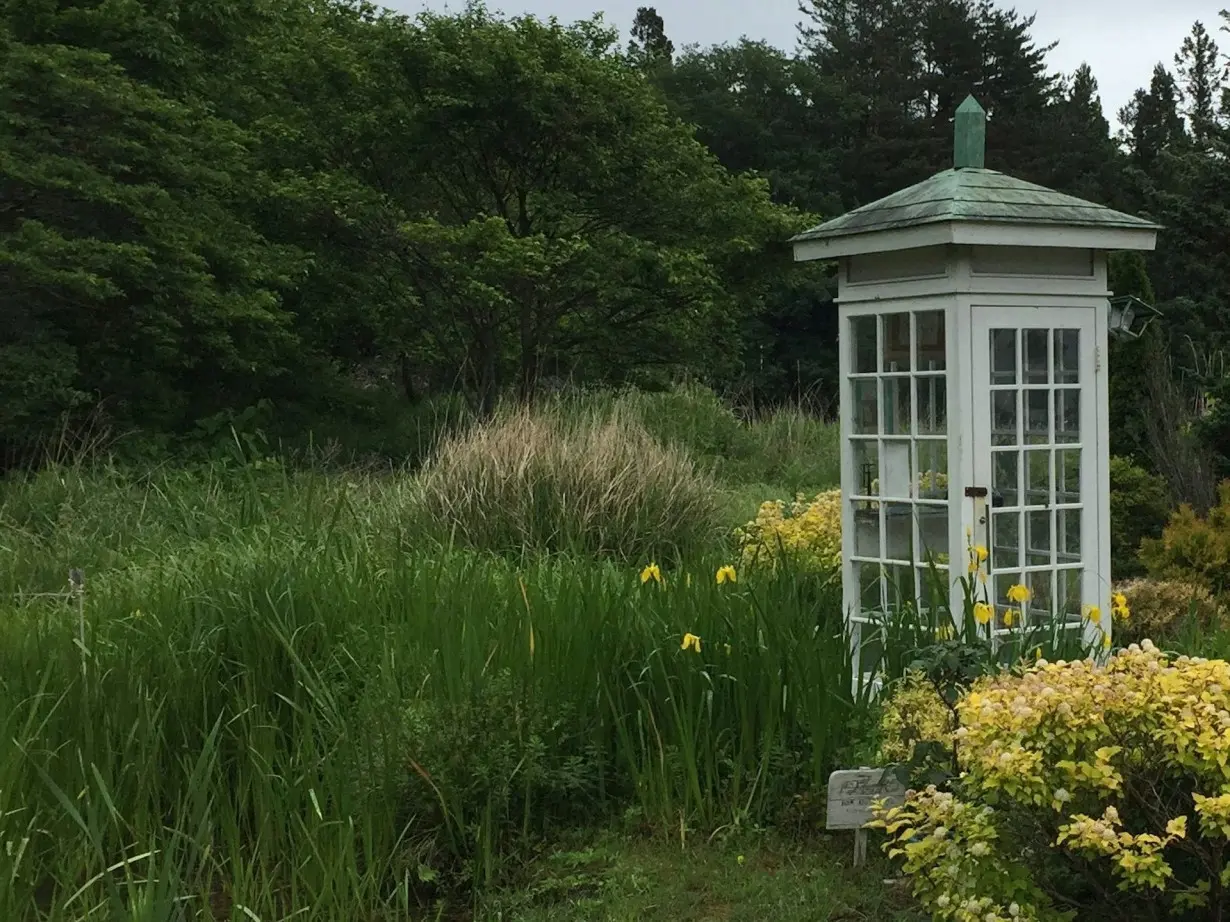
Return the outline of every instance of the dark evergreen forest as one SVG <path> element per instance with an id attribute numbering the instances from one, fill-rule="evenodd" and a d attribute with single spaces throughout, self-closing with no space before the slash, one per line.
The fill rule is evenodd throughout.
<path id="1" fill-rule="evenodd" d="M 1230 84 L 1218 36 L 1230 30 L 1230 14 L 1193 30 L 1110 125 L 1091 69 L 1054 73 L 1027 17 L 985 0 L 804 0 L 807 22 L 793 51 L 750 41 L 678 52 L 653 8 L 639 11 L 630 41 L 596 19 L 569 24 L 496 16 L 477 4 L 456 15 L 397 16 L 361 2 L 289 0 L 1 0 L 0 5 L 0 453 L 12 465 L 49 441 L 102 430 L 134 434 L 143 451 L 167 452 L 237 427 L 397 456 L 408 421 L 452 405 L 470 413 L 563 387 L 664 387 L 684 379 L 709 385 L 749 412 L 791 401 L 831 407 L 837 367 L 831 269 L 793 265 L 786 241 L 795 231 L 918 181 L 950 164 L 952 111 L 971 92 L 990 113 L 987 166 L 1157 220 L 1166 227 L 1156 254 L 1114 260 L 1113 288 L 1156 305 L 1162 315 L 1143 339 L 1114 346 L 1112 452 L 1136 457 L 1166 476 L 1179 497 L 1199 500 L 1208 487 L 1183 483 L 1193 466 L 1222 464 L 1230 436 L 1230 385 L 1225 363 L 1230 328 Z"/>

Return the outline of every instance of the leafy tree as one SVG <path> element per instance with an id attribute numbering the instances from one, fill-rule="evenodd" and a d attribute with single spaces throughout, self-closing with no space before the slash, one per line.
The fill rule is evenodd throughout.
<path id="1" fill-rule="evenodd" d="M 614 50 L 615 35 L 590 22 L 568 27 L 524 17 L 503 23 L 476 7 L 457 17 L 425 15 L 406 31 L 400 52 L 414 114 L 402 151 L 408 174 L 417 176 L 436 204 L 402 225 L 404 255 L 422 311 L 415 316 L 417 331 L 433 352 L 450 357 L 465 373 L 484 407 L 509 384 L 529 398 L 545 375 L 592 381 L 626 380 L 646 369 L 721 371 L 723 361 L 737 364 L 740 315 L 755 306 L 765 274 L 785 253 L 784 240 L 801 225 L 796 214 L 772 206 L 762 181 L 728 175 L 684 125 L 669 116 L 653 87 Z"/>
<path id="2" fill-rule="evenodd" d="M 629 45 L 629 56 L 640 63 L 653 65 L 670 64 L 674 53 L 674 45 L 666 35 L 664 21 L 654 7 L 639 7 L 633 23 Z"/>
<path id="3" fill-rule="evenodd" d="M 836 87 L 806 61 L 791 57 L 765 43 L 745 39 L 736 44 L 689 52 L 680 57 L 673 68 L 656 78 L 674 112 L 683 120 L 696 126 L 697 136 L 728 170 L 735 172 L 755 171 L 769 182 L 775 200 L 813 212 L 838 215 L 843 203 L 832 150 L 841 117 L 835 113 L 843 103 Z"/>
<path id="4" fill-rule="evenodd" d="M 1193 138 L 1200 143 L 1204 143 L 1215 128 L 1223 81 L 1222 68 L 1218 46 L 1201 21 L 1197 21 L 1174 59 L 1180 82 L 1180 90 L 1185 103 L 1183 110 Z"/>
<path id="5" fill-rule="evenodd" d="M 0 319 L 0 439 L 16 443 L 39 435 L 53 415 L 101 398 L 119 420 L 175 429 L 202 415 L 254 402 L 268 383 L 295 367 L 295 339 L 279 296 L 303 270 L 296 250 L 271 244 L 236 212 L 235 203 L 263 181 L 253 169 L 246 149 L 249 139 L 234 124 L 183 105 L 130 76 L 106 53 L 62 44 L 22 40 L 13 20 L 0 19 Z"/>

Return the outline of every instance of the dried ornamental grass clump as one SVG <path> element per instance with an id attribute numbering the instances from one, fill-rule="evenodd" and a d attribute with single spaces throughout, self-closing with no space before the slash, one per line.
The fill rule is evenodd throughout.
<path id="1" fill-rule="evenodd" d="M 840 489 L 831 489 L 808 499 L 801 494 L 790 504 L 777 500 L 763 502 L 755 519 L 736 531 L 743 563 L 747 565 L 778 565 L 784 556 L 789 564 L 809 572 L 830 573 L 840 568 L 842 559 L 841 542 L 841 524 L 842 502 Z"/>
<path id="2" fill-rule="evenodd" d="M 628 414 L 570 416 L 562 410 L 519 408 L 446 441 L 419 474 L 418 510 L 441 536 L 479 549 L 501 551 L 567 551 L 626 559 L 679 554 L 705 548 L 720 530 L 717 487 L 709 476 L 698 470 L 684 450 L 664 445 Z"/>
<path id="3" fill-rule="evenodd" d="M 931 788 L 911 795 L 903 806 L 881 812 L 876 825 L 889 833 L 889 853 L 903 858 L 917 895 L 937 919 L 966 920 L 1108 918 L 1114 913 L 1197 912 L 1196 918 L 1221 918 L 1229 908 L 1230 865 L 1224 858 L 1230 844 L 1230 663 L 1182 656 L 1172 660 L 1147 641 L 1115 655 L 1103 666 L 1090 661 L 1050 663 L 1042 661 L 1018 674 L 1003 674 L 979 680 L 958 705 L 959 726 L 955 733 L 962 776 L 953 794 Z M 1090 903 L 1088 893 L 1103 894 Z"/>
<path id="4" fill-rule="evenodd" d="M 1117 590 L 1126 598 L 1131 614 L 1127 619 L 1116 619 L 1117 638 L 1123 643 L 1147 637 L 1159 639 L 1168 637 L 1190 617 L 1206 629 L 1216 624 L 1220 615 L 1218 602 L 1204 585 L 1185 580 L 1138 579 L 1121 584 Z"/>

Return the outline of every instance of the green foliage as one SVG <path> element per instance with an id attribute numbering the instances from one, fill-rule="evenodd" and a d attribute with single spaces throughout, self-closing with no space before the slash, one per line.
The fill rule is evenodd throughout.
<path id="1" fill-rule="evenodd" d="M 1230 591 L 1230 480 L 1219 488 L 1219 503 L 1202 519 L 1189 506 L 1183 505 L 1174 513 L 1159 539 L 1144 539 L 1140 556 L 1152 578 L 1184 581 L 1206 587 L 1216 595 Z"/>
<path id="2" fill-rule="evenodd" d="M 293 280 L 299 264 L 293 251 L 271 244 L 234 212 L 235 202 L 260 182 L 245 155 L 248 137 L 233 124 L 178 102 L 130 76 L 104 54 L 87 48 L 10 41 L 0 64 L 0 98 L 3 102 L 0 160 L 5 174 L 3 220 L 0 224 L 0 277 L 4 291 L 0 336 L 5 348 L 2 442 L 44 434 L 60 414 L 99 396 L 116 404 L 120 416 L 157 428 L 172 427 L 227 406 L 244 406 L 291 365 L 294 340 L 278 293 Z"/>
<path id="3" fill-rule="evenodd" d="M 422 514 L 440 539 L 496 552 L 569 551 L 630 561 L 691 555 L 709 545 L 719 523 L 715 484 L 680 451 L 663 446 L 633 419 L 622 414 L 573 416 L 559 410 L 514 409 L 446 441 L 424 467 L 412 514 Z"/>
<path id="4" fill-rule="evenodd" d="M 1110 463 L 1110 514 L 1111 528 L 1110 543 L 1112 564 L 1116 580 L 1141 576 L 1146 571 L 1139 558 L 1139 550 L 1143 539 L 1159 539 L 1172 511 L 1172 502 L 1165 481 L 1126 458 L 1112 457 Z"/>
<path id="5" fill-rule="evenodd" d="M 424 696 L 405 705 L 401 750 L 406 761 L 406 789 L 401 809 L 417 866 L 442 867 L 461 877 L 447 882 L 455 886 L 477 871 L 484 877 L 471 882 L 489 886 L 509 855 L 501 852 L 513 842 L 548 832 L 553 825 L 593 823 L 593 805 L 604 800 L 612 772 L 611 753 L 577 716 L 572 702 L 554 700 L 526 683 L 526 677 L 507 669 L 476 687 L 471 696 L 461 700 L 441 700 L 436 696 Z M 467 869 L 453 869 L 448 857 L 471 855 L 477 860 Z"/>
<path id="6" fill-rule="evenodd" d="M 405 36 L 402 58 L 417 78 L 407 87 L 419 115 L 403 166 L 435 188 L 448 207 L 407 221 L 401 228 L 422 313 L 419 325 L 435 353 L 455 357 L 487 407 L 511 383 L 526 397 L 546 374 L 586 379 L 591 357 L 601 355 L 605 380 L 618 380 L 643 367 L 719 370 L 715 355 L 738 356 L 716 346 L 737 339 L 739 318 L 756 303 L 761 278 L 784 258 L 783 240 L 803 226 L 799 215 L 772 206 L 760 181 L 727 173 L 682 124 L 672 119 L 641 73 L 612 49 L 613 36 L 586 22 L 570 27 L 523 18 L 504 23 L 473 7 L 461 16 L 424 16 Z"/>
<path id="7" fill-rule="evenodd" d="M 683 922 L 711 922 L 715 917 L 734 922 L 753 922 L 767 917 L 779 922 L 813 922 L 817 918 L 853 916 L 885 922 L 919 922 L 908 895 L 886 877 L 887 865 L 873 853 L 864 868 L 850 868 L 848 841 L 810 836 L 801 839 L 766 831 L 735 831 L 707 841 L 650 838 L 637 834 L 586 836 L 543 857 L 530 878 L 483 902 L 474 917 L 482 922 L 516 918 L 520 922 L 626 922 L 633 919 L 677 919 Z"/>
<path id="8" fill-rule="evenodd" d="M 756 414 L 742 414 L 711 390 L 694 385 L 653 392 L 630 390 L 615 395 L 589 394 L 579 399 L 580 406 L 597 408 L 607 404 L 633 416 L 661 441 L 682 448 L 726 485 L 761 482 L 782 485 L 791 493 L 836 485 L 840 479 L 839 434 L 837 423 L 804 405 L 784 405 Z"/>

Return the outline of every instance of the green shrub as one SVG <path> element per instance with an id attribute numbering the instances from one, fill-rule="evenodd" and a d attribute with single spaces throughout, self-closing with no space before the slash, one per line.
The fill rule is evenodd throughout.
<path id="1" fill-rule="evenodd" d="M 498 853 L 530 835 L 543 834 L 551 825 L 590 821 L 611 770 L 607 753 L 593 742 L 592 734 L 571 703 L 537 693 L 507 668 L 474 689 L 470 697 L 455 701 L 428 696 L 412 700 L 403 710 L 407 784 L 404 818 L 418 864 L 465 877 L 477 872 L 489 883 L 505 856 Z M 469 868 L 457 866 L 457 858 L 473 858 Z"/>
<path id="2" fill-rule="evenodd" d="M 1156 579 L 1175 580 L 1202 585 L 1218 596 L 1230 590 L 1230 480 L 1219 487 L 1219 501 L 1204 519 L 1200 517 L 1188 505 L 1183 505 L 1174 513 L 1159 539 L 1144 539 L 1141 549 L 1141 556 L 1150 576 Z"/>
<path id="3" fill-rule="evenodd" d="M 629 560 L 676 557 L 705 549 L 718 531 L 720 515 L 716 486 L 681 450 L 664 446 L 637 421 L 617 410 L 606 416 L 515 409 L 446 442 L 420 473 L 419 507 L 438 536 L 477 548 L 499 552 L 568 551 Z"/>
<path id="4" fill-rule="evenodd" d="M 1112 567 L 1117 580 L 1143 576 L 1146 570 L 1138 557 L 1142 539 L 1160 537 L 1173 509 L 1165 479 L 1146 470 L 1127 458 L 1111 457 L 1110 462 L 1110 536 Z"/>

